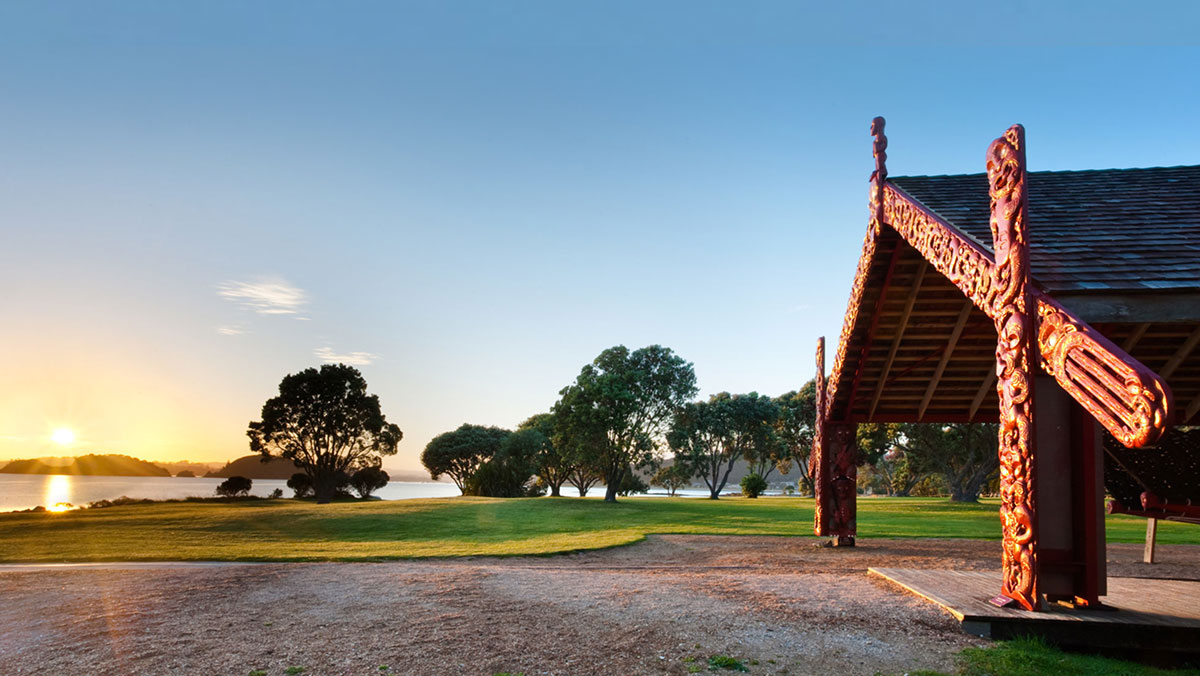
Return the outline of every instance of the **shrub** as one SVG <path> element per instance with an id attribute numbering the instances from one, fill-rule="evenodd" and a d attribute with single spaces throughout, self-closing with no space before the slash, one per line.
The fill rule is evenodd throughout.
<path id="1" fill-rule="evenodd" d="M 302 472 L 293 474 L 286 483 L 287 487 L 293 489 L 295 498 L 301 498 L 310 497 L 313 493 L 313 486 L 311 478 L 306 474 Z"/>
<path id="2" fill-rule="evenodd" d="M 281 488 L 276 488 L 269 494 L 269 498 L 274 499 L 278 499 L 283 497 L 283 492 Z"/>
<path id="3" fill-rule="evenodd" d="M 388 474 L 378 466 L 369 466 L 358 470 L 350 478 L 349 483 L 360 498 L 367 498 L 375 491 L 383 487 L 388 483 L 390 478 Z"/>
<path id="4" fill-rule="evenodd" d="M 235 497 L 248 495 L 252 485 L 251 479 L 240 476 L 234 476 L 228 478 L 219 485 L 216 489 L 217 495 L 224 497 Z"/>
<path id="5" fill-rule="evenodd" d="M 765 479 L 754 472 L 743 477 L 740 483 L 743 495 L 750 498 L 756 498 L 766 490 L 768 485 Z"/>

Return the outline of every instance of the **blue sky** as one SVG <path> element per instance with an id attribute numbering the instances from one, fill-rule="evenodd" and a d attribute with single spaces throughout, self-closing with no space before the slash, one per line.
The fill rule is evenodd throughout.
<path id="1" fill-rule="evenodd" d="M 947 2 L 809 9 L 797 3 L 220 3 L 119 3 L 8 3 L 0 7 L 0 434 L 0 458 L 58 452 L 47 439 L 55 427 L 70 426 L 81 440 L 70 451 L 123 451 L 153 459 L 225 460 L 247 452 L 244 430 L 284 374 L 339 357 L 357 362 L 406 438 L 390 467 L 411 469 L 428 438 L 466 422 L 511 426 L 551 405 L 583 364 L 611 345 L 665 344 L 695 364 L 702 391 L 786 392 L 812 377 L 816 336 L 836 341 L 866 221 L 872 116 L 887 116 L 891 174 L 980 172 L 987 143 L 1015 121 L 1026 125 L 1033 170 L 1200 164 L 1195 28 L 1200 12 L 1192 2 L 1137 8 L 1131 3 L 1012 3 L 1004 16 Z"/>

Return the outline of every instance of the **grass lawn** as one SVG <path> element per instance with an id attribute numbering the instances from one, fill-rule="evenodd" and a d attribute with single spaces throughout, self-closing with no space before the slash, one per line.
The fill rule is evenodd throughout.
<path id="1" fill-rule="evenodd" d="M 959 655 L 960 669 L 952 675 L 939 672 L 924 671 L 912 672 L 911 676 L 1039 676 L 1047 674 L 1058 676 L 1200 676 L 1200 670 L 1190 669 L 1161 669 L 1132 662 L 1100 656 L 1064 652 L 1036 639 L 1022 639 L 1003 642 L 984 648 L 967 648 Z"/>
<path id="2" fill-rule="evenodd" d="M 650 533 L 672 533 L 811 536 L 812 500 L 800 498 L 723 498 L 719 501 L 677 498 L 627 498 L 614 505 L 590 498 L 491 499 L 459 497 L 394 501 L 342 502 L 326 505 L 294 500 L 262 500 L 228 503 L 185 502 L 129 505 L 58 513 L 0 514 L 0 562 L 207 560 L 251 561 L 360 560 L 440 556 L 545 554 L 630 544 Z M 859 500 L 859 535 L 864 538 L 899 537 L 1000 538 L 996 500 L 986 500 L 977 505 L 957 504 L 938 498 L 864 498 Z M 1120 516 L 1107 518 L 1109 542 L 1141 542 L 1144 538 L 1145 520 Z M 1158 542 L 1200 544 L 1200 526 L 1164 522 L 1159 525 Z"/>

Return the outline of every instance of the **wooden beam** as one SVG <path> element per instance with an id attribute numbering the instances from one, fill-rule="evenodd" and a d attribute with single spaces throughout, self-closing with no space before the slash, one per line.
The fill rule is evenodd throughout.
<path id="1" fill-rule="evenodd" d="M 1146 531 L 1144 553 L 1144 563 L 1153 564 L 1155 561 L 1155 552 L 1157 523 L 1157 519 L 1153 518 L 1148 518 Z"/>
<path id="2" fill-rule="evenodd" d="M 1141 323 L 1136 326 L 1134 332 L 1126 340 L 1121 347 L 1126 353 L 1130 353 L 1142 337 L 1143 337 L 1150 325 L 1149 323 Z"/>
<path id="3" fill-rule="evenodd" d="M 1055 300 L 1068 309 L 1079 319 L 1088 323 L 1100 323 L 1115 322 L 1119 323 L 1152 322 L 1187 323 L 1200 321 L 1200 295 L 1194 291 L 1169 291 L 1158 289 L 1141 292 L 1113 293 L 1099 293 L 1092 291 L 1070 293 L 1066 292 L 1054 294 Z"/>
<path id="4" fill-rule="evenodd" d="M 872 417 L 876 410 L 905 332 L 928 265 L 922 260 L 915 275 L 912 287 L 906 299 L 904 307 L 899 320 L 897 332 L 890 347 L 889 352 L 877 384 L 868 413 L 868 420 Z"/>
<path id="5" fill-rule="evenodd" d="M 968 417 L 968 421 L 973 421 L 977 412 L 988 392 L 994 387 L 996 379 L 995 367 L 989 369 L 987 377 L 975 396 L 971 405 Z"/>
<path id="6" fill-rule="evenodd" d="M 1200 411 L 1200 396 L 1197 396 L 1189 403 L 1185 411 L 1184 416 L 1181 420 L 1178 421 L 1178 424 L 1186 425 L 1188 421 Z"/>
<path id="7" fill-rule="evenodd" d="M 948 342 L 932 378 L 928 385 L 918 411 L 918 420 L 922 420 L 957 344 L 968 319 L 974 304 L 969 301 L 964 302 Z"/>
<path id="8" fill-rule="evenodd" d="M 1169 379 L 1174 372 L 1193 351 L 1198 343 L 1200 343 L 1200 326 L 1197 327 L 1158 373 L 1164 379 Z"/>

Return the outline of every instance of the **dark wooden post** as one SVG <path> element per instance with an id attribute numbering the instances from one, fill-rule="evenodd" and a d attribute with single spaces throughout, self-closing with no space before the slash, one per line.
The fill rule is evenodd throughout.
<path id="1" fill-rule="evenodd" d="M 1097 607 L 1100 596 L 1106 593 L 1106 567 L 1103 513 L 1103 461 L 1100 434 L 1096 420 L 1076 402 L 1051 377 L 1042 375 L 1036 378 L 1037 397 L 1035 414 L 1038 418 L 1036 443 L 1037 499 L 1037 583 L 1040 592 L 1049 600 L 1070 602 L 1080 607 Z"/>
<path id="2" fill-rule="evenodd" d="M 858 452 L 856 440 L 857 424 L 838 423 L 829 425 L 827 431 L 827 452 L 832 456 L 830 485 L 831 489 L 829 535 L 834 536 L 833 545 L 854 547 L 856 534 L 856 507 Z"/>
<path id="3" fill-rule="evenodd" d="M 1000 427 L 999 440 L 1003 567 L 1002 594 L 1017 601 L 1026 609 L 1035 610 L 1041 607 L 1037 580 L 1037 516 L 1034 410 L 1034 369 L 1037 364 L 1036 311 L 1029 283 L 1025 143 L 1023 126 L 1014 125 L 990 145 L 987 155 L 987 169 L 991 207 L 991 227 L 995 260 L 990 303 L 998 336 L 996 353 Z"/>

